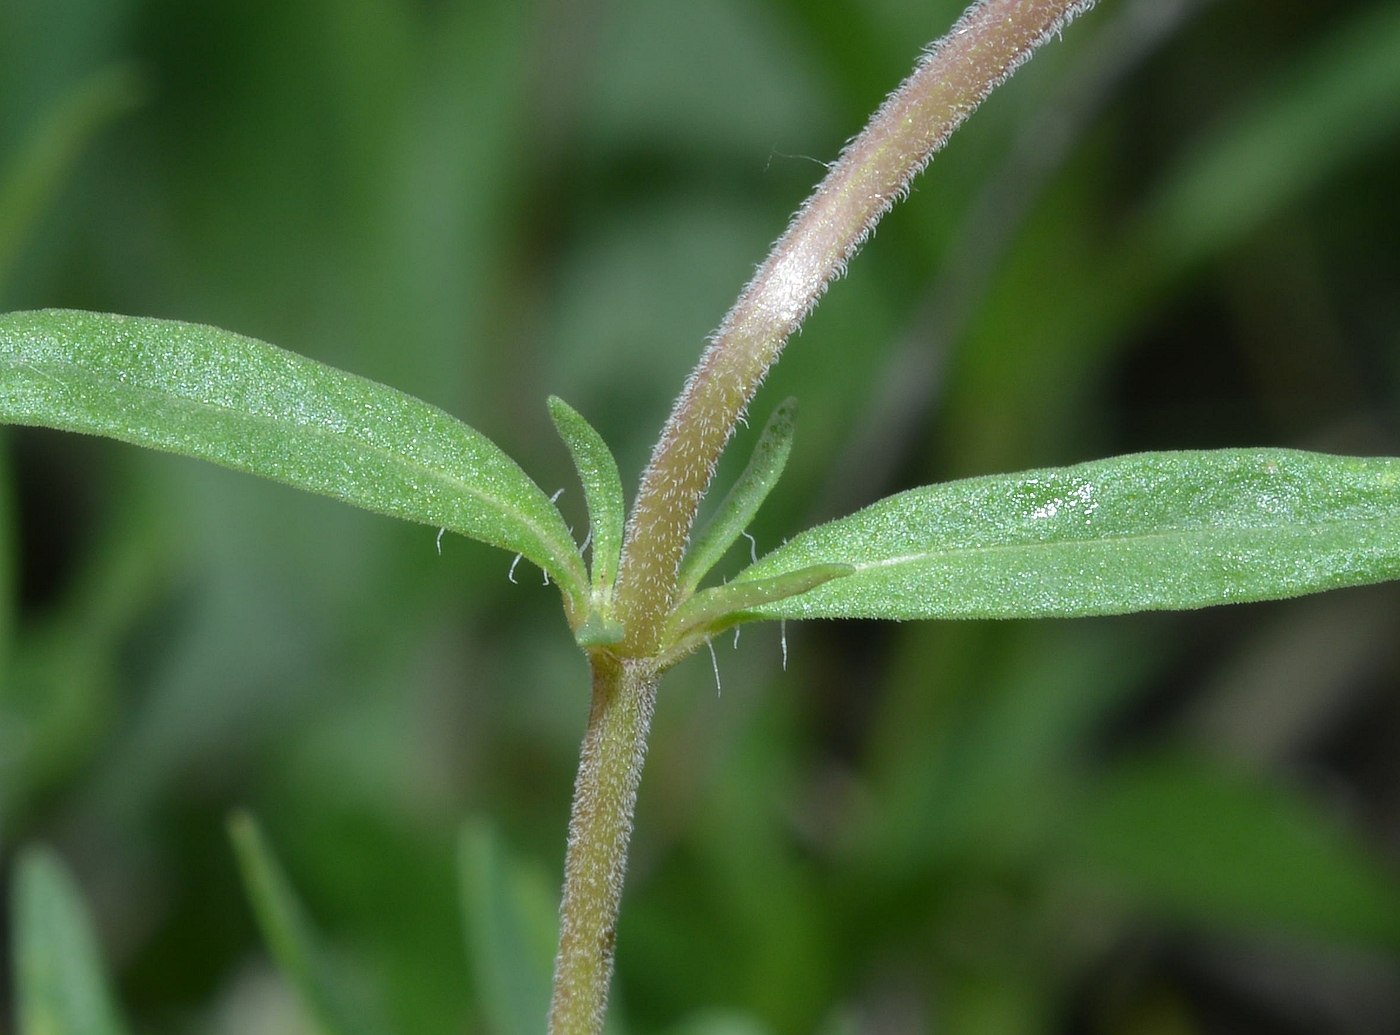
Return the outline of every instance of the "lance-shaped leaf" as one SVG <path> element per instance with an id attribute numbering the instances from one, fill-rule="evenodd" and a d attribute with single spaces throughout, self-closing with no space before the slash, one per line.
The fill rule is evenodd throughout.
<path id="1" fill-rule="evenodd" d="M 21 853 L 15 870 L 13 894 L 15 993 L 18 1035 L 124 1035 L 127 1029 L 117 1010 L 92 926 L 82 896 L 61 860 L 47 848 L 29 847 Z"/>
<path id="2" fill-rule="evenodd" d="M 372 1035 L 378 1028 L 368 1020 L 363 1005 L 353 1001 L 350 985 L 328 957 L 300 901 L 252 815 L 241 810 L 230 817 L 228 827 L 245 890 L 264 941 L 277 966 L 323 1035 Z"/>
<path id="3" fill-rule="evenodd" d="M 670 654 L 687 653 L 708 637 L 734 625 L 765 616 L 752 613 L 763 605 L 793 597 L 852 574 L 855 570 L 850 564 L 816 564 L 767 579 L 733 582 L 702 591 L 677 609 L 671 620 L 667 639 L 673 646 Z"/>
<path id="4" fill-rule="evenodd" d="M 782 474 L 792 447 L 797 405 L 795 398 L 789 398 L 776 408 L 762 432 L 747 466 L 702 531 L 694 538 L 683 560 L 678 577 L 678 592 L 681 599 L 690 594 L 745 530 Z"/>
<path id="5" fill-rule="evenodd" d="M 615 458 L 598 432 L 576 411 L 556 395 L 547 399 L 551 418 L 570 452 L 583 487 L 590 517 L 592 552 L 592 583 L 594 595 L 608 595 L 616 579 L 625 521 L 625 506 L 622 485 Z"/>
<path id="6" fill-rule="evenodd" d="M 490 440 L 442 411 L 398 391 L 241 335 L 210 327 L 180 322 L 50 309 L 0 315 L 0 421 L 89 433 L 208 460 L 343 500 L 369 510 L 437 526 L 522 554 L 554 577 L 576 605 L 585 595 L 582 560 L 561 516 L 540 488 Z"/>
<path id="7" fill-rule="evenodd" d="M 1286 450 L 1140 453 L 1071 467 L 963 480 L 907 491 L 795 538 L 740 575 L 735 583 L 766 579 L 817 564 L 847 563 L 855 573 L 804 595 L 754 608 L 768 618 L 862 617 L 899 619 L 1075 616 L 1186 608 L 1285 597 L 1400 577 L 1400 459 L 1354 458 Z"/>

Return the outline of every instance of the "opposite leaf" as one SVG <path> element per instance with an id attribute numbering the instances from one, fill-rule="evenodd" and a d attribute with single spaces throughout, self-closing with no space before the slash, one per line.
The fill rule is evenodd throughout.
<path id="1" fill-rule="evenodd" d="M 1343 457 L 1286 450 L 1254 449 L 1138 454 L 1062 468 L 970 479 L 911 490 L 798 536 L 741 574 L 735 582 L 765 579 L 820 563 L 850 563 L 854 573 L 803 595 L 753 609 L 768 618 L 856 617 L 893 619 L 1067 617 L 1201 606 L 1287 597 L 1400 577 L 1400 459 Z"/>
<path id="2" fill-rule="evenodd" d="M 585 594 L 582 562 L 562 517 L 535 483 L 490 440 L 440 410 L 400 392 L 250 338 L 215 328 L 180 322 L 59 310 L 0 315 L 0 421 L 89 433 L 207 460 L 337 498 L 373 511 L 441 527 L 521 554 L 554 576 L 577 606 Z"/>
<path id="3" fill-rule="evenodd" d="M 602 437 L 579 413 L 558 397 L 552 396 L 547 400 L 551 418 L 570 452 L 582 484 L 590 516 L 592 552 L 592 586 L 595 594 L 609 594 L 616 578 L 624 530 L 625 506 L 622 485 L 616 462 Z"/>
<path id="4" fill-rule="evenodd" d="M 667 639 L 671 656 L 682 656 L 716 633 L 733 626 L 763 616 L 753 614 L 762 605 L 803 594 L 817 587 L 850 575 L 855 570 L 846 564 L 820 564 L 766 579 L 736 581 L 702 591 L 677 609 L 670 622 Z"/>
<path id="5" fill-rule="evenodd" d="M 15 870 L 13 897 L 15 985 L 18 1035 L 124 1035 L 126 1029 L 115 1007 L 100 953 L 82 897 L 62 861 L 47 848 L 29 847 L 21 853 Z"/>
<path id="6" fill-rule="evenodd" d="M 776 408 L 762 432 L 747 466 L 705 527 L 693 540 L 682 562 L 678 577 L 678 596 L 682 599 L 692 593 L 704 577 L 723 556 L 745 530 L 782 474 L 792 448 L 797 404 L 796 399 L 788 398 Z"/>

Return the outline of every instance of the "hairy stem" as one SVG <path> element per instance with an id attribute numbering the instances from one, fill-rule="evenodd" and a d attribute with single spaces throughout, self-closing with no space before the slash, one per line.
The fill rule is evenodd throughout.
<path id="1" fill-rule="evenodd" d="M 549 1020 L 549 1035 L 596 1035 L 601 1031 L 613 964 L 615 931 L 637 791 L 656 692 L 656 676 L 653 669 L 620 662 L 602 652 L 593 653 L 593 695 L 572 805 L 561 912 L 561 934 Z"/>
<path id="2" fill-rule="evenodd" d="M 887 99 L 861 134 L 852 141 L 796 216 L 716 332 L 672 411 L 644 476 L 629 524 L 617 589 L 617 614 L 628 634 L 622 650 L 642 658 L 655 652 L 665 618 L 675 603 L 677 572 L 697 510 L 724 445 L 782 347 L 880 219 L 907 190 L 911 180 L 977 105 L 1067 21 L 1093 4 L 1093 0 L 980 0 L 927 52 L 909 78 Z"/>

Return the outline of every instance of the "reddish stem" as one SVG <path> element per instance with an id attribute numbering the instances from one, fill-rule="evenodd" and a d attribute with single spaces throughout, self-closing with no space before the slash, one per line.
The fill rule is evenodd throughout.
<path id="1" fill-rule="evenodd" d="M 880 219 L 905 194 L 912 179 L 979 103 L 1072 18 L 1092 5 L 1093 0 L 983 0 L 969 9 L 948 35 L 930 47 L 910 77 L 887 99 L 861 134 L 852 141 L 796 216 L 718 329 L 674 407 L 644 475 L 628 527 L 616 594 L 617 614 L 627 632 L 623 652 L 638 658 L 655 653 L 663 622 L 675 604 L 676 575 L 697 510 L 725 444 L 782 347 Z"/>

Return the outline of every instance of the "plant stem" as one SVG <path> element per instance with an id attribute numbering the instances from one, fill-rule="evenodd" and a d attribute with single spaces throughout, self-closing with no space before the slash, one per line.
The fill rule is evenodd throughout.
<path id="1" fill-rule="evenodd" d="M 598 650 L 592 654 L 593 685 L 592 702 L 581 754 L 570 823 L 561 914 L 561 933 L 548 1028 L 550 1035 L 596 1035 L 601 1031 L 613 964 L 616 923 L 637 792 L 658 681 L 653 668 L 620 661 Z"/>
<path id="2" fill-rule="evenodd" d="M 905 193 L 912 178 L 975 107 L 1069 19 L 1092 5 L 1093 0 L 978 0 L 945 38 L 929 49 L 911 76 L 888 98 L 797 214 L 717 331 L 673 409 L 647 469 L 628 526 L 615 593 L 615 612 L 626 637 L 613 651 L 592 651 L 593 695 L 572 808 L 561 917 L 561 935 L 549 1021 L 549 1035 L 599 1035 L 613 966 L 615 930 L 635 801 L 655 697 L 662 631 L 677 601 L 677 574 L 697 509 L 723 447 L 783 345 L 883 215 Z"/>
<path id="3" fill-rule="evenodd" d="M 948 35 L 931 47 L 908 79 L 891 95 L 847 148 L 796 216 L 720 326 L 675 405 L 645 473 L 629 524 L 617 589 L 617 614 L 628 634 L 622 648 L 629 656 L 644 657 L 655 652 L 666 616 L 675 604 L 676 575 L 698 507 L 728 438 L 781 349 L 882 216 L 906 193 L 911 180 L 978 104 L 1074 16 L 1091 6 L 1094 0 L 982 0 L 971 7 Z"/>

